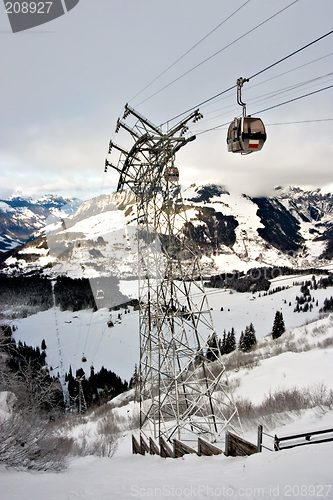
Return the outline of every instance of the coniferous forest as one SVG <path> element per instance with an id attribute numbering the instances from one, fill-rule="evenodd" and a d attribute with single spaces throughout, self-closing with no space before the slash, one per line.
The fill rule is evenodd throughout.
<path id="1" fill-rule="evenodd" d="M 114 372 L 103 367 L 96 373 L 93 366 L 91 367 L 89 376 L 86 376 L 85 371 L 81 368 L 77 370 L 74 377 L 71 366 L 68 374 L 66 374 L 66 379 L 72 407 L 79 409 L 80 387 L 80 381 L 87 408 L 93 405 L 99 405 L 105 403 L 120 394 L 128 390 L 128 382 L 123 380 L 117 375 Z"/>
<path id="2" fill-rule="evenodd" d="M 20 316 L 25 316 L 49 309 L 55 305 L 62 310 L 78 311 L 84 309 L 96 309 L 102 307 L 116 308 L 118 306 L 133 302 L 120 292 L 118 287 L 119 281 L 117 277 L 105 277 L 93 279 L 81 278 L 76 279 L 65 276 L 58 276 L 55 281 L 53 290 L 52 282 L 49 278 L 39 275 L 32 276 L 24 276 L 16 277 L 0 276 L 0 305 L 1 309 L 12 308 L 15 310 L 20 310 Z"/>
<path id="3" fill-rule="evenodd" d="M 22 276 L 16 277 L 0 276 L 0 304 L 1 308 L 8 307 L 20 307 L 25 308 L 26 314 L 46 310 L 52 307 L 53 303 L 52 289 L 52 285 L 49 279 L 45 277 L 37 275 L 24 277 Z"/>
<path id="4" fill-rule="evenodd" d="M 51 376 L 46 360 L 47 354 L 47 346 L 44 339 L 40 346 L 33 347 L 21 342 L 16 343 L 12 335 L 12 328 L 8 325 L 0 325 L 1 352 L 7 354 L 2 362 L 0 373 L 2 390 L 13 390 L 15 394 L 19 391 L 22 406 L 28 407 L 32 406 L 34 410 L 48 414 L 54 414 L 55 410 L 62 413 L 65 409 L 62 388 L 58 376 Z M 79 391 L 79 378 L 81 381 L 87 408 L 93 405 L 99 405 L 108 401 L 128 389 L 128 382 L 122 379 L 112 371 L 102 367 L 97 373 L 91 365 L 89 375 L 81 368 L 73 375 L 71 366 L 66 377 L 72 407 L 77 407 Z M 20 386 L 18 391 L 16 386 Z"/>

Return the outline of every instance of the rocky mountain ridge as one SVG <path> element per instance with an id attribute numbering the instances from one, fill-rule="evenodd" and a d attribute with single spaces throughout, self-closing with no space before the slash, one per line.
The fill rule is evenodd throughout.
<path id="1" fill-rule="evenodd" d="M 5 252 L 25 243 L 32 237 L 35 231 L 40 229 L 53 220 L 60 217 L 66 217 L 74 213 L 80 205 L 81 201 L 74 198 L 65 198 L 53 195 L 46 195 L 40 198 L 26 198 L 16 194 L 8 199 L 0 199 L 0 252 Z"/>
<path id="2" fill-rule="evenodd" d="M 183 207 L 186 212 L 187 220 L 183 228 L 184 234 L 190 234 L 200 252 L 203 271 L 206 276 L 235 270 L 246 271 L 255 267 L 287 266 L 301 269 L 328 265 L 333 255 L 333 196 L 318 189 L 311 191 L 295 187 L 286 189 L 276 188 L 274 197 L 254 197 L 230 194 L 225 187 L 214 185 L 197 186 L 193 184 L 183 191 Z M 137 229 L 135 200 L 131 192 L 105 194 L 82 202 L 74 214 L 66 217 L 59 215 L 48 220 L 49 224 L 43 227 L 41 219 L 34 239 L 3 254 L 0 259 L 1 272 L 10 275 L 40 272 L 50 275 L 66 274 L 75 277 L 95 277 L 113 275 L 124 278 L 137 277 Z M 1 219 L 5 212 L 1 211 Z"/>

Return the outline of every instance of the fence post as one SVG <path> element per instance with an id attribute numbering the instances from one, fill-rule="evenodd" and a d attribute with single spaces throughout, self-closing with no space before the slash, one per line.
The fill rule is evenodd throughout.
<path id="1" fill-rule="evenodd" d="M 226 431 L 225 438 L 225 453 L 224 451 L 225 456 L 229 456 L 229 433 L 230 432 Z"/>
<path id="2" fill-rule="evenodd" d="M 263 427 L 264 426 L 260 425 L 258 427 L 258 432 L 257 447 L 257 451 L 258 453 L 262 452 L 262 441 L 263 431 Z"/>

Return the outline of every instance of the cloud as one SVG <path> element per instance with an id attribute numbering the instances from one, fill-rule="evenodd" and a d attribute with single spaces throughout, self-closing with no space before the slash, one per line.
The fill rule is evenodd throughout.
<path id="1" fill-rule="evenodd" d="M 72 12 L 53 21 L 54 33 L 36 32 L 41 36 L 7 35 L 6 50 L 1 52 L 1 66 L 6 69 L 2 75 L 0 173 L 2 192 L 18 188 L 40 193 L 44 190 L 75 196 L 113 188 L 117 183 L 117 174 L 111 170 L 104 176 L 104 162 L 109 142 L 125 103 L 147 85 L 236 8 L 220 0 L 211 0 L 209 10 L 202 0 L 192 1 L 190 11 L 187 0 L 170 0 L 166 3 L 149 0 L 108 1 L 99 0 L 97 8 L 93 2 L 80 2 Z M 323 186 L 331 183 L 332 122 L 267 126 L 268 138 L 262 152 L 244 156 L 228 153 L 225 140 L 226 130 L 218 130 L 200 134 L 202 130 L 230 121 L 240 112 L 235 93 L 231 92 L 201 109 L 205 119 L 190 127 L 193 134 L 198 133 L 196 140 L 183 148 L 176 156 L 182 182 L 204 183 L 210 180 L 227 186 L 232 190 L 254 194 L 264 194 L 277 184 L 305 184 Z M 312 40 L 329 30 L 333 12 L 332 0 L 322 0 L 320 10 L 314 2 L 297 3 L 284 13 L 196 69 L 138 107 L 138 111 L 157 125 L 233 85 L 238 77 L 252 74 Z M 250 82 L 244 93 L 249 113 L 268 107 L 298 94 L 298 88 L 292 88 L 292 94 L 280 94 L 282 89 L 328 73 L 329 58 L 319 59 L 331 52 L 331 40 L 328 38 Z M 216 32 L 130 103 L 134 106 L 216 51 L 280 9 L 280 1 L 246 7 Z M 263 121 L 271 124 L 333 117 L 332 89 L 324 93 L 262 113 Z M 286 72 L 317 58 L 315 63 L 294 72 Z M 272 100 L 270 92 L 277 94 Z M 328 85 L 332 78 L 325 79 Z"/>

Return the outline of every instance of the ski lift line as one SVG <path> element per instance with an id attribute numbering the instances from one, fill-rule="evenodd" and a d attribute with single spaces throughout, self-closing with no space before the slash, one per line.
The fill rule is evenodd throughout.
<path id="1" fill-rule="evenodd" d="M 83 350 L 83 353 L 85 353 L 88 340 L 89 332 L 90 334 L 90 329 L 92 321 L 93 309 L 91 311 L 90 318 L 87 331 L 86 337 Z"/>
<path id="2" fill-rule="evenodd" d="M 79 344 L 81 336 L 80 334 L 81 332 L 83 321 L 83 316 L 81 313 L 80 317 L 79 334 L 78 332 L 77 341 L 75 354 L 75 358 L 77 357 L 79 346 Z"/>
<path id="3" fill-rule="evenodd" d="M 256 77 L 257 76 L 270 69 L 280 63 L 295 55 L 305 49 L 309 47 L 323 39 L 333 33 L 333 29 L 331 31 L 314 40 L 306 45 L 288 55 L 272 64 L 249 77 L 249 80 Z"/>
<path id="4" fill-rule="evenodd" d="M 258 95 L 246 101 L 251 104 L 277 97 L 282 94 L 286 94 L 291 93 L 296 89 L 298 89 L 303 86 L 308 86 L 309 89 L 315 85 L 309 85 L 309 84 L 319 80 L 324 79 L 331 75 L 330 73 L 321 76 L 292 85 L 288 87 L 285 87 L 281 89 L 276 89 L 273 91 Z M 209 115 L 233 108 L 237 108 L 234 103 L 231 105 L 226 106 L 216 109 L 214 109 L 208 112 L 205 112 L 205 116 Z M 326 83 L 328 83 L 331 79 L 330 77 Z M 211 118 L 211 120 L 219 117 L 217 115 L 215 118 Z M 230 115 L 229 110 L 226 114 Z"/>
<path id="5" fill-rule="evenodd" d="M 140 95 L 155 82 L 168 71 L 186 56 L 198 46 L 212 34 L 238 12 L 252 0 L 246 0 L 243 4 L 232 13 L 215 27 L 202 38 L 191 47 L 170 65 L 157 76 L 140 91 L 128 102 L 132 101 Z M 133 107 L 138 107 L 141 103 L 136 106 Z"/>
<path id="6" fill-rule="evenodd" d="M 277 75 L 257 83 L 254 85 L 248 87 L 248 89 L 250 89 L 268 82 L 274 79 L 276 79 L 287 74 L 295 71 L 302 68 L 314 63 L 331 56 L 333 55 L 333 52 L 330 52 L 330 53 L 312 60 L 308 62 L 281 73 Z"/>
<path id="7" fill-rule="evenodd" d="M 329 121 L 333 121 L 333 118 L 327 118 L 323 119 L 319 119 L 307 120 L 288 122 L 282 122 L 266 124 L 266 126 L 286 125 L 292 124 L 309 123 L 322 122 Z"/>
<path id="8" fill-rule="evenodd" d="M 69 406 L 69 395 L 65 380 L 65 376 L 64 361 L 62 351 L 61 343 L 57 313 L 57 309 L 55 304 L 54 281 L 51 281 L 52 289 L 53 302 L 54 306 L 53 307 L 55 319 L 55 325 L 57 341 L 59 360 L 59 378 L 61 383 L 63 395 L 64 402 L 67 409 Z"/>
<path id="9" fill-rule="evenodd" d="M 103 330 L 98 342 L 97 347 L 91 361 L 93 365 L 98 352 L 102 341 L 107 328 L 107 325 L 106 325 Z"/>
<path id="10" fill-rule="evenodd" d="M 270 69 L 293 56 L 297 54 L 328 36 L 333 34 L 333 29 L 325 34 L 309 43 L 301 47 L 295 51 L 280 59 L 274 63 L 266 67 L 249 77 L 249 81 L 250 80 Z M 177 119 L 187 113 L 188 113 L 194 109 L 201 107 L 209 102 L 226 93 L 237 87 L 237 85 L 233 85 L 233 86 L 211 97 L 192 107 L 161 124 L 162 125 Z"/>
<path id="11" fill-rule="evenodd" d="M 278 96 L 284 93 L 292 92 L 292 91 L 301 87 L 309 84 L 330 76 L 333 75 L 333 72 L 321 76 L 295 84 L 291 86 L 283 88 L 279 91 L 277 90 L 264 94 L 259 95 L 253 98 L 248 100 L 249 103 L 254 103 L 267 100 Z M 234 104 L 226 106 L 221 108 L 205 113 L 205 116 L 232 108 L 234 108 Z M 218 118 L 218 116 L 214 116 L 216 117 L 210 119 L 210 121 L 214 120 Z"/>
<path id="12" fill-rule="evenodd" d="M 315 59 L 309 62 L 299 66 L 287 71 L 281 73 L 275 76 L 262 81 L 254 85 L 249 85 L 248 88 L 249 90 L 259 86 L 272 80 L 272 79 L 276 79 L 289 73 L 316 62 L 325 58 L 333 55 L 333 52 L 330 53 L 323 56 Z M 286 87 L 279 92 L 280 93 L 286 92 L 289 88 L 290 89 L 296 88 L 311 82 L 331 75 L 333 73 L 328 73 L 328 74 L 317 77 L 313 79 L 304 81 L 299 83 L 292 86 Z M 216 113 L 216 112 L 225 110 L 234 106 L 234 104 L 209 111 L 205 111 L 205 117 L 210 114 Z M 253 102 L 254 99 L 258 99 L 261 97 L 267 96 L 274 93 L 278 91 L 276 90 L 269 93 L 263 94 L 254 98 L 250 99 L 249 102 Z M 226 96 L 218 100 L 219 101 L 232 98 L 230 96 Z M 279 95 L 277 93 L 274 95 Z"/>
<path id="13" fill-rule="evenodd" d="M 263 100 L 266 98 L 273 98 L 284 93 L 298 89 L 303 86 L 305 86 L 326 78 L 332 76 L 333 72 L 331 72 L 323 75 L 317 76 L 317 77 L 300 82 L 294 84 L 280 89 L 273 90 L 270 92 L 256 96 L 251 99 L 247 101 L 253 103 L 259 100 Z"/>
<path id="14" fill-rule="evenodd" d="M 275 108 L 282 106 L 301 99 L 318 93 L 329 89 L 333 87 L 333 85 L 329 85 L 331 86 L 324 87 L 315 91 L 302 95 L 281 103 L 272 106 L 256 112 L 252 113 L 252 116 L 258 114 L 262 113 Z M 208 132 L 219 129 L 227 125 L 229 125 L 230 121 L 224 123 L 197 133 L 196 135 L 201 135 Z"/>
<path id="15" fill-rule="evenodd" d="M 249 103 L 253 103 L 255 104 L 266 100 L 275 98 L 283 94 L 293 94 L 297 90 L 303 87 L 312 88 L 316 86 L 319 80 L 328 79 L 325 83 L 329 83 L 333 78 L 327 78 L 333 76 L 333 72 L 328 74 L 294 85 L 281 90 L 268 93 L 248 100 Z"/>
<path id="16" fill-rule="evenodd" d="M 303 85 L 305 85 L 313 81 L 330 76 L 333 73 L 329 73 L 327 74 L 322 76 L 315 79 L 309 80 L 288 88 L 284 89 L 272 96 L 268 93 L 269 94 L 263 94 L 262 96 L 265 96 L 275 97 L 290 90 L 301 87 Z M 292 99 L 283 103 L 278 104 L 276 107 L 293 101 L 311 94 L 311 93 L 308 93 L 303 96 Z M 227 123 L 224 123 L 218 126 L 207 129 L 206 128 L 207 131 L 222 127 L 228 124 L 229 124 L 229 120 Z M 249 102 L 256 102 L 256 101 L 260 102 L 260 100 L 265 100 L 265 98 L 261 99 L 259 99 L 261 96 L 257 96 L 256 98 L 250 100 Z M 231 107 L 232 106 L 228 106 L 219 109 L 221 110 L 218 111 L 221 111 Z M 205 131 L 200 131 L 202 132 L 196 132 L 196 135 L 199 135 Z M 215 116 L 217 117 L 211 119 L 211 121 L 216 119 L 219 117 Z M 318 88 L 318 92 L 322 90 L 325 90 L 323 89 L 319 89 Z M 251 114 L 256 114 L 261 112 L 259 111 L 259 112 L 253 113 Z M 317 91 L 312 92 L 312 93 L 316 93 Z M 269 108 L 266 109 L 271 109 L 273 106 Z M 214 111 L 210 112 L 213 113 Z"/>
<path id="17" fill-rule="evenodd" d="M 270 78 L 256 84 L 248 87 L 250 89 L 254 88 L 273 79 L 275 79 L 286 74 L 313 63 L 325 58 L 333 55 L 333 52 L 329 53 L 324 56 L 315 59 L 309 62 L 287 71 L 279 74 L 279 75 Z M 232 108 L 235 106 L 234 103 L 217 109 L 213 109 L 210 111 L 205 111 L 205 119 L 209 115 Z M 217 100 L 220 101 L 232 98 L 230 96 L 225 96 Z M 296 85 L 298 86 L 304 85 L 311 80 L 307 81 Z M 269 93 L 265 94 L 262 94 L 263 97 L 269 95 Z M 211 118 L 210 121 L 218 118 L 218 116 L 214 117 L 216 118 Z M 257 96 L 258 97 L 253 99 L 258 99 L 262 96 Z M 249 101 L 250 102 L 254 101 L 251 98 Z M 324 77 L 317 77 L 318 79 Z M 279 92 L 283 94 L 283 91 Z M 205 105 L 209 107 L 209 104 Z M 292 89 L 291 85 L 289 88 Z M 277 95 L 279 94 L 274 94 Z M 208 122 L 209 123 L 209 119 Z"/>
<path id="18" fill-rule="evenodd" d="M 260 102 L 264 102 L 268 100 L 271 100 L 284 93 L 289 94 L 291 95 L 295 93 L 295 91 L 290 92 L 287 90 L 283 90 L 285 91 L 278 92 L 275 94 L 269 97 L 265 97 L 259 98 L 259 96 L 255 98 L 248 101 L 248 102 L 252 102 L 255 104 L 259 104 Z M 234 110 L 234 106 L 227 106 L 229 107 L 221 108 L 218 110 L 216 110 L 216 115 L 211 117 L 207 120 L 207 124 L 208 124 L 222 118 L 227 115 L 227 112 L 226 112 L 221 115 L 220 111 L 225 111 L 229 108 L 233 108 Z M 309 88 L 309 89 L 315 85 L 311 85 L 307 87 Z M 330 79 L 327 83 L 328 83 L 333 80 Z M 265 95 L 269 96 L 269 93 Z M 229 111 L 228 115 L 230 115 Z M 199 132 L 195 132 L 196 134 Z M 301 85 L 300 83 L 299 88 Z M 212 110 L 211 115 L 213 112 Z"/>
<path id="19" fill-rule="evenodd" d="M 283 72 L 279 74 L 257 83 L 253 85 L 250 85 L 247 87 L 249 90 L 259 86 L 270 81 L 274 79 L 275 80 L 280 77 L 297 70 L 324 59 L 333 55 L 333 52 L 331 52 L 325 55 L 314 59 L 308 62 L 291 69 Z M 215 111 L 205 112 L 205 117 L 206 115 L 211 113 Z M 228 96 L 223 97 L 225 98 L 219 99 L 220 100 L 227 99 L 230 97 Z M 223 109 L 225 108 L 220 108 Z"/>
<path id="20" fill-rule="evenodd" d="M 322 122 L 333 121 L 333 118 L 325 118 L 323 119 L 319 119 L 303 120 L 286 122 L 268 123 L 265 124 L 265 127 L 275 126 L 284 125 L 298 124 L 305 123 L 311 123 Z M 199 135 L 206 131 L 200 131 L 202 132 L 198 132 L 197 135 Z M 218 127 L 221 127 L 220 130 L 224 130 L 223 129 L 221 125 Z M 228 127 L 226 125 L 225 129 L 226 131 Z M 229 123 L 225 124 L 228 125 Z"/>
<path id="21" fill-rule="evenodd" d="M 256 26 L 220 49 L 193 67 L 188 70 L 178 77 L 170 82 L 148 97 L 135 106 L 137 107 L 153 97 L 173 84 L 205 63 L 213 58 L 217 55 L 237 42 L 257 29 L 293 5 L 300 0 L 294 0 L 292 3 L 277 12 L 260 23 Z M 168 120 L 166 123 L 172 120 Z"/>
<path id="22" fill-rule="evenodd" d="M 262 113 L 271 109 L 282 106 L 301 99 L 318 93 L 329 89 L 333 87 L 333 85 L 329 85 L 331 86 L 324 87 L 303 95 L 297 97 L 289 100 L 282 103 L 280 103 L 256 112 L 253 114 L 257 114 Z"/>

